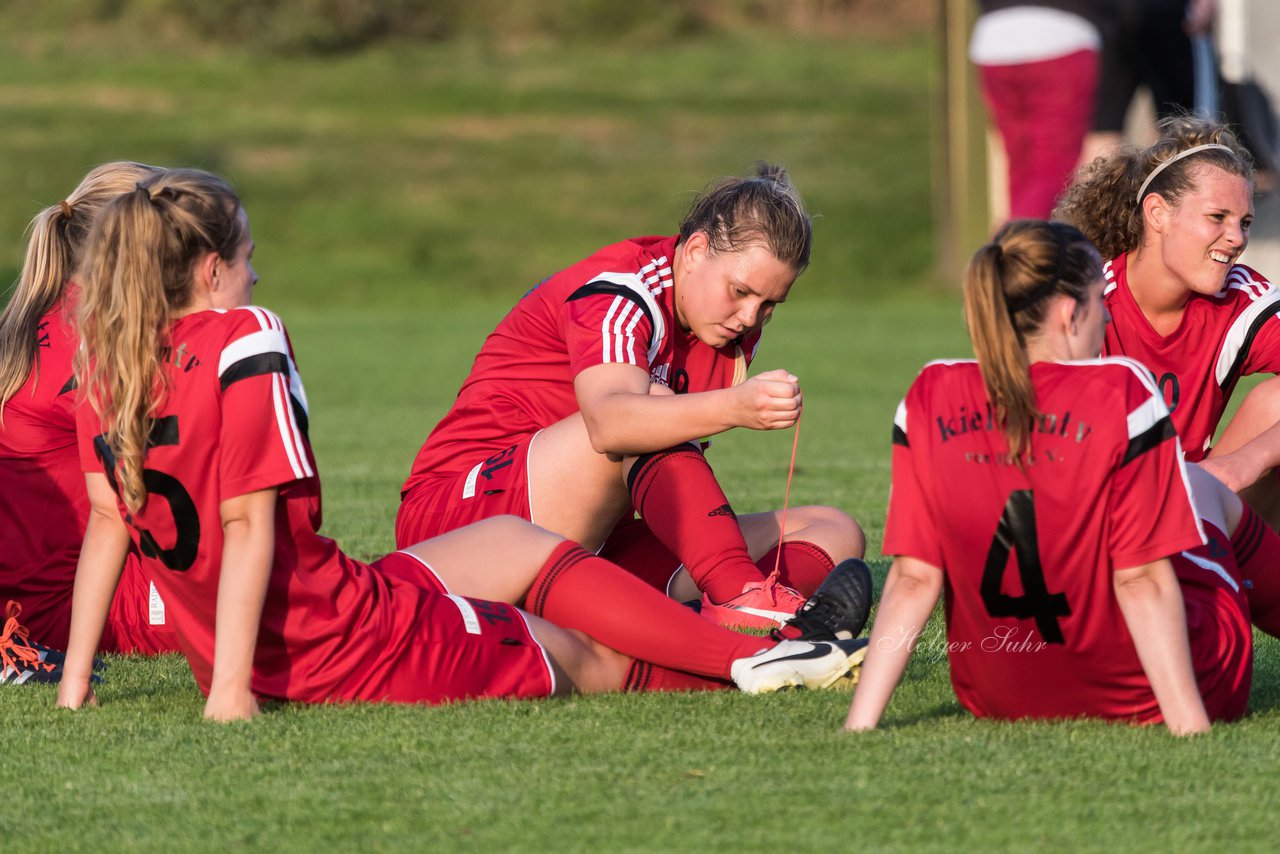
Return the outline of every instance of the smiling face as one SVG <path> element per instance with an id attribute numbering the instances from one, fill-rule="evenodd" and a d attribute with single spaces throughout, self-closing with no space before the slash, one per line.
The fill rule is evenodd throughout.
<path id="1" fill-rule="evenodd" d="M 798 273 L 763 246 L 754 244 L 735 251 L 716 252 L 710 249 L 704 232 L 695 232 L 678 248 L 675 266 L 676 316 L 681 327 L 709 346 L 720 347 L 764 325 L 771 316 L 775 307 L 786 299 Z"/>
<path id="2" fill-rule="evenodd" d="M 1230 268 L 1247 246 L 1250 228 L 1254 215 L 1251 184 L 1246 178 L 1231 174 L 1217 167 L 1205 165 L 1194 171 L 1195 184 L 1176 207 L 1170 205 L 1162 198 L 1148 199 L 1147 206 L 1148 225 L 1156 236 L 1158 255 L 1167 272 L 1188 291 L 1210 296 L 1221 291 Z"/>

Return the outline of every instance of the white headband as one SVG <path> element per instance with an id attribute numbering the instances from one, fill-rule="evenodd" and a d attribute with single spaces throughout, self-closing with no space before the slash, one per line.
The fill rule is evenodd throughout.
<path id="1" fill-rule="evenodd" d="M 1182 159 L 1205 150 L 1218 149 L 1234 153 L 1233 149 L 1223 144 L 1213 143 L 1195 146 L 1180 152 L 1171 158 L 1158 165 L 1143 182 L 1137 194 L 1136 203 L 1140 205 L 1148 186 L 1165 168 Z"/>

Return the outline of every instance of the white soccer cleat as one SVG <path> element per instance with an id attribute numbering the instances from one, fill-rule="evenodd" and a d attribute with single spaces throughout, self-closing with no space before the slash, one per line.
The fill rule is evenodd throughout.
<path id="1" fill-rule="evenodd" d="M 741 691 L 752 694 L 769 693 L 788 688 L 821 689 L 839 685 L 856 683 L 859 670 L 866 653 L 868 640 L 864 639 L 841 639 L 816 642 L 793 640 L 782 641 L 775 646 L 747 658 L 736 660 L 731 667 L 731 678 Z"/>

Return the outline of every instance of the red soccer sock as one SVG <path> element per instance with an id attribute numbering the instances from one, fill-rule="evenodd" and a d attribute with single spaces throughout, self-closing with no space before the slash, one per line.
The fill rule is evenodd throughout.
<path id="1" fill-rule="evenodd" d="M 525 595 L 524 609 L 564 628 L 577 629 L 618 652 L 657 666 L 728 680 L 732 663 L 773 645 L 774 640 L 731 632 L 701 617 L 621 569 L 567 541 L 557 546 Z"/>
<path id="2" fill-rule="evenodd" d="M 765 577 L 751 560 L 735 515 L 703 455 L 689 444 L 640 457 L 628 473 L 628 486 L 634 507 L 660 542 L 683 562 L 698 588 L 716 603 L 723 603 L 741 594 L 746 584 L 763 581 Z"/>
<path id="3" fill-rule="evenodd" d="M 682 671 L 666 668 L 636 659 L 632 664 L 628 671 L 623 687 L 623 691 L 634 692 L 689 691 L 721 690 L 733 687 L 732 682 L 704 677 Z"/>
<path id="4" fill-rule="evenodd" d="M 1246 583 L 1246 592 L 1252 621 L 1259 629 L 1280 638 L 1280 536 L 1246 503 L 1239 523 L 1231 538 L 1231 543 L 1237 564 Z"/>
<path id="5" fill-rule="evenodd" d="M 809 542 L 801 540 L 793 540 L 782 543 L 782 559 L 778 560 L 779 545 L 772 548 L 755 564 L 766 576 L 774 571 L 775 566 L 779 567 L 779 582 L 793 589 L 806 599 L 811 596 L 834 567 L 834 561 L 823 549 Z"/>

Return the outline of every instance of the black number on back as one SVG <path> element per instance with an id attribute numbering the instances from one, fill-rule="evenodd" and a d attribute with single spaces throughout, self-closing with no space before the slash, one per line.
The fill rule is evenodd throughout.
<path id="1" fill-rule="evenodd" d="M 172 515 L 176 534 L 174 546 L 168 549 L 162 548 L 149 530 L 139 528 L 139 547 L 144 555 L 159 559 L 169 570 L 186 571 L 193 564 L 197 555 L 201 530 L 198 513 L 190 494 L 178 480 L 169 474 L 143 468 L 143 482 L 149 496 L 165 498 Z M 147 446 L 177 445 L 179 436 L 177 416 L 168 416 L 155 422 Z M 119 494 L 120 490 L 115 476 L 116 460 L 107 443 L 104 435 L 95 440 L 95 452 L 103 464 L 107 478 L 114 491 Z"/>
<path id="2" fill-rule="evenodd" d="M 1060 644 L 1065 643 L 1058 619 L 1072 614 L 1064 593 L 1048 593 L 1040 558 L 1036 527 L 1034 497 L 1032 490 L 1017 490 L 1012 492 L 1006 504 L 988 553 L 981 583 L 981 596 L 989 615 L 996 618 L 1034 619 L 1039 633 L 1046 642 Z M 1002 580 L 1007 569 L 1011 552 L 1016 554 L 1023 596 L 1012 596 L 1001 592 Z"/>

